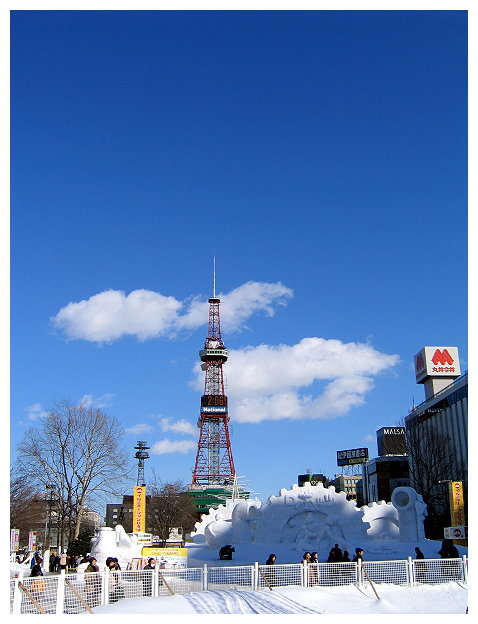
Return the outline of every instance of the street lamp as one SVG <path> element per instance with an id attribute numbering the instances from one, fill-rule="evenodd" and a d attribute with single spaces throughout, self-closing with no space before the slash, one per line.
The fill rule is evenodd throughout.
<path id="1" fill-rule="evenodd" d="M 52 484 L 47 484 L 46 487 L 48 491 L 47 496 L 48 494 L 48 508 L 46 516 L 45 531 L 45 542 L 43 550 L 45 551 L 50 548 L 50 541 L 51 519 L 51 515 L 53 498 L 52 497 L 56 487 Z"/>

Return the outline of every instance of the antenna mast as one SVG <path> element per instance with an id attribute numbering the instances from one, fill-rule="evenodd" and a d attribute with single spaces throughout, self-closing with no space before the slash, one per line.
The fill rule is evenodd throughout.
<path id="1" fill-rule="evenodd" d="M 216 298 L 216 259 L 214 256 L 213 265 L 213 298 Z"/>
<path id="2" fill-rule="evenodd" d="M 145 441 L 138 441 L 137 446 L 133 447 L 137 450 L 134 457 L 138 460 L 138 467 L 137 486 L 145 486 L 144 465 L 144 461 L 149 458 L 149 453 L 147 452 L 150 448 Z"/>

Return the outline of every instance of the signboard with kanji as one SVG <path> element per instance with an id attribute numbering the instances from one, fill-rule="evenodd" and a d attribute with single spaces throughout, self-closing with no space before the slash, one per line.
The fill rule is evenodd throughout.
<path id="1" fill-rule="evenodd" d="M 364 463 L 368 462 L 369 458 L 368 452 L 368 448 L 359 448 L 357 449 L 353 449 L 347 450 L 337 451 L 337 466 L 344 466 Z"/>
<path id="2" fill-rule="evenodd" d="M 414 356 L 415 365 L 416 383 L 424 383 L 427 378 L 432 377 L 444 377 L 455 378 L 460 376 L 460 365 L 457 347 L 433 347 L 427 346 Z"/>
<path id="3" fill-rule="evenodd" d="M 133 533 L 145 533 L 146 517 L 146 487 L 142 486 L 134 487 L 133 508 Z"/>

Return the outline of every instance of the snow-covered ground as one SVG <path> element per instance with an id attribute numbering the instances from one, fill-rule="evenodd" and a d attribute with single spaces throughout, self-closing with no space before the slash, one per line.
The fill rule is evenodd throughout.
<path id="1" fill-rule="evenodd" d="M 408 587 L 385 584 L 375 584 L 379 600 L 370 585 L 360 588 L 354 586 L 305 588 L 292 586 L 255 592 L 248 590 L 208 591 L 157 598 L 126 599 L 112 605 L 98 607 L 93 611 L 97 614 L 302 614 L 359 614 L 363 615 L 386 614 L 466 614 L 468 602 L 467 587 L 459 583 Z M 286 545 L 238 544 L 232 561 L 219 561 L 218 549 L 205 545 L 191 544 L 188 559 L 188 567 L 199 567 L 206 563 L 210 566 L 231 565 L 247 565 L 257 561 L 264 564 L 270 553 L 277 554 L 277 563 L 297 563 L 301 561 L 301 555 Z M 394 544 L 393 550 L 387 550 L 387 545 L 376 543 L 365 552 L 366 560 L 404 559 L 414 554 L 415 543 Z M 441 542 L 425 540 L 418 544 L 427 558 L 438 559 Z M 319 552 L 319 561 L 325 561 L 328 553 Z M 466 554 L 467 549 L 460 547 L 460 554 Z"/>
<path id="2" fill-rule="evenodd" d="M 98 607 L 94 609 L 95 614 L 316 614 L 359 614 L 363 615 L 386 614 L 465 614 L 467 607 L 467 590 L 455 582 L 443 585 L 423 586 L 412 588 L 380 584 L 375 586 L 380 599 L 377 599 L 371 587 L 360 589 L 354 586 L 322 588 L 285 587 L 255 592 L 246 590 L 209 591 L 158 598 L 126 599 L 112 605 Z"/>
<path id="3" fill-rule="evenodd" d="M 155 598 L 142 598 L 124 599 L 114 604 L 94 608 L 95 614 L 260 614 L 360 614 L 364 615 L 385 614 L 466 614 L 468 602 L 468 588 L 459 582 L 437 585 L 424 585 L 408 587 L 385 584 L 374 584 L 380 599 L 375 596 L 372 587 L 368 584 L 360 588 L 354 586 L 305 588 L 292 586 L 262 590 L 257 592 L 245 590 L 209 591 Z M 188 567 L 201 567 L 206 562 L 210 567 L 226 565 L 231 566 L 249 565 L 257 561 L 263 565 L 271 553 L 277 554 L 277 564 L 299 563 L 303 555 L 286 544 L 248 544 L 235 544 L 235 552 L 231 561 L 220 561 L 218 549 L 204 544 L 189 544 Z M 377 541 L 365 547 L 365 561 L 403 559 L 414 555 L 414 547 L 418 544 L 427 559 L 439 559 L 438 551 L 441 545 L 439 541 L 422 540 L 419 544 L 404 542 Z M 319 562 L 326 561 L 328 552 L 319 549 Z M 28 576 L 28 567 L 11 564 L 12 569 L 24 569 Z M 467 554 L 467 548 L 458 547 L 460 555 Z"/>

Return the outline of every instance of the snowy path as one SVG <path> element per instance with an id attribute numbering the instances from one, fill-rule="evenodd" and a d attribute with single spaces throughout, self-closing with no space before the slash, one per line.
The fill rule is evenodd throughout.
<path id="1" fill-rule="evenodd" d="M 312 614 L 322 613 L 322 611 L 317 611 L 295 601 L 277 592 L 272 595 L 265 592 L 257 592 L 241 590 L 233 590 L 218 591 L 206 591 L 199 593 L 183 596 L 197 613 L 217 613 L 240 614 L 258 614 L 262 613 L 277 614 L 288 614 L 303 613 Z"/>

